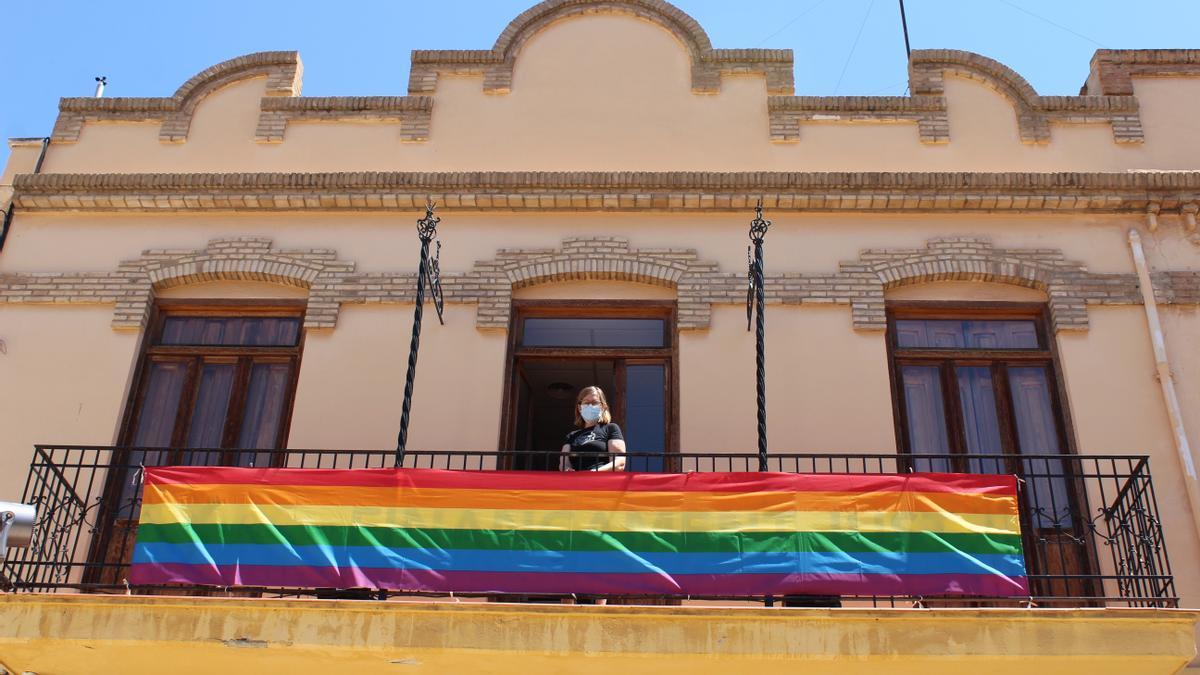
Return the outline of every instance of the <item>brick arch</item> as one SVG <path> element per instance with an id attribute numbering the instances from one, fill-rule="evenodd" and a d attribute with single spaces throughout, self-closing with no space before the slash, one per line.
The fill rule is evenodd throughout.
<path id="1" fill-rule="evenodd" d="M 944 256 L 929 256 L 923 260 L 885 269 L 880 275 L 884 290 L 896 287 L 946 281 L 973 281 L 1013 285 L 1044 291 L 1048 291 L 1053 275 L 1052 268 L 1020 262 L 1010 262 L 962 260 Z"/>
<path id="2" fill-rule="evenodd" d="M 166 143 L 186 142 L 195 110 L 201 101 L 219 88 L 250 78 L 267 77 L 266 96 L 271 97 L 300 96 L 302 65 L 298 53 L 293 51 L 253 53 L 227 60 L 205 69 L 188 80 L 171 97 L 116 97 L 106 98 L 82 97 L 61 99 L 58 116 L 51 137 L 54 143 L 73 143 L 78 141 L 84 124 L 96 121 L 160 122 L 159 141 Z"/>
<path id="3" fill-rule="evenodd" d="M 687 49 L 692 65 L 692 92 L 706 94 L 719 93 L 721 73 L 761 73 L 766 77 L 769 94 L 789 95 L 793 93 L 793 53 L 787 49 L 714 49 L 706 31 L 691 16 L 664 0 L 545 0 L 515 17 L 500 34 L 490 50 L 415 50 L 412 54 L 409 87 L 409 94 L 433 93 L 439 73 L 482 74 L 484 92 L 502 95 L 511 91 L 515 61 L 524 45 L 537 33 L 558 21 L 582 15 L 613 14 L 633 16 L 655 24 L 673 35 Z"/>
<path id="4" fill-rule="evenodd" d="M 282 256 L 273 261 L 257 260 L 230 261 L 209 255 L 203 254 L 182 259 L 168 266 L 148 272 L 152 289 L 156 291 L 180 286 L 217 281 L 255 281 L 309 289 L 322 270 L 321 266 L 311 264 L 301 259 Z"/>
<path id="5" fill-rule="evenodd" d="M 1032 107 L 1037 105 L 1039 96 L 1031 84 L 1021 75 L 1005 64 L 980 54 L 963 50 L 938 49 L 934 50 L 916 50 L 912 53 L 910 67 L 917 71 L 932 69 L 952 72 L 959 75 L 984 82 L 1017 103 Z M 935 84 L 922 82 L 923 87 Z"/>
<path id="6" fill-rule="evenodd" d="M 302 66 L 298 52 L 291 51 L 251 53 L 218 63 L 198 73 L 178 88 L 170 100 L 174 102 L 173 109 L 164 119 L 160 132 L 160 141 L 176 143 L 186 141 L 196 107 L 204 98 L 218 89 L 243 80 L 258 77 L 267 77 L 266 96 L 299 96 L 301 89 Z"/>
<path id="7" fill-rule="evenodd" d="M 582 257 L 569 254 L 559 254 L 528 263 L 520 267 L 505 272 L 514 289 L 555 282 L 580 280 L 593 281 L 609 280 L 631 282 L 674 288 L 687 270 L 686 264 L 664 262 L 649 256 L 611 254 Z"/>
<path id="8" fill-rule="evenodd" d="M 712 72 L 712 65 L 706 62 L 713 52 L 712 44 L 706 32 L 691 16 L 664 0 L 545 0 L 515 17 L 499 35 L 492 49 L 492 57 L 498 62 L 486 70 L 484 76 L 485 90 L 491 93 L 505 93 L 511 90 L 513 71 L 517 56 L 531 38 L 556 22 L 581 15 L 612 14 L 632 16 L 648 21 L 671 33 L 686 49 L 692 64 L 693 89 L 706 91 L 712 87 L 712 80 L 716 78 L 716 87 L 719 88 L 719 72 Z"/>
<path id="9" fill-rule="evenodd" d="M 858 262 L 842 264 L 842 274 L 863 280 L 876 288 L 851 299 L 856 327 L 881 330 L 885 325 L 884 317 L 885 309 L 884 292 L 890 288 L 944 281 L 973 281 L 1014 285 L 1046 292 L 1051 323 L 1055 331 L 1068 330 L 1084 330 L 1088 328 L 1087 299 L 1082 282 L 1089 276 L 1083 264 L 1067 260 L 1059 249 L 997 249 L 987 239 L 968 237 L 931 239 L 924 249 L 888 249 L 864 251 Z"/>
<path id="10" fill-rule="evenodd" d="M 122 262 L 117 273 L 127 286 L 123 294 L 117 298 L 113 323 L 114 328 L 140 328 L 144 326 L 156 291 L 197 283 L 217 281 L 251 281 L 271 283 L 311 290 L 331 278 L 354 271 L 354 264 L 336 260 L 336 253 L 330 249 L 292 250 L 273 249 L 271 239 L 255 237 L 212 239 L 203 250 L 155 249 L 143 251 L 141 258 Z M 336 320 L 337 306 L 329 308 L 310 295 L 305 324 L 308 328 L 330 326 Z"/>
<path id="11" fill-rule="evenodd" d="M 910 61 L 910 84 L 913 94 L 944 96 L 944 76 L 947 72 L 983 83 L 1004 96 L 1013 104 L 1021 140 L 1026 143 L 1044 143 L 1050 140 L 1049 120 L 1043 112 L 1043 100 L 1025 78 L 1007 66 L 991 58 L 971 52 L 959 50 L 940 49 L 936 50 L 917 50 L 913 52 Z"/>
<path id="12" fill-rule="evenodd" d="M 500 249 L 493 260 L 476 262 L 473 271 L 464 278 L 443 278 L 448 300 L 460 294 L 460 284 L 471 284 L 471 292 L 478 297 L 477 326 L 482 329 L 506 329 L 510 320 L 513 290 L 544 283 L 578 280 L 611 280 L 641 283 L 676 289 L 680 329 L 705 329 L 710 322 L 712 300 L 703 275 L 717 275 L 717 263 L 700 261 L 696 250 L 679 248 L 651 249 L 631 249 L 627 239 L 613 236 L 565 238 L 560 249 Z"/>
<path id="13" fill-rule="evenodd" d="M 553 23 L 568 18 L 585 14 L 623 14 L 638 17 L 656 24 L 673 34 L 685 46 L 695 63 L 712 50 L 712 44 L 706 32 L 691 16 L 667 2 L 660 0 L 545 0 L 516 16 L 499 35 L 491 51 L 505 61 L 512 61 L 527 41 L 536 34 Z"/>

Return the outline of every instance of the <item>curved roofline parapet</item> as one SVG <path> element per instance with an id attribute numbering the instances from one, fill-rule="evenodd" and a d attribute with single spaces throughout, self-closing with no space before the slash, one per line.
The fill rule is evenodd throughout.
<path id="1" fill-rule="evenodd" d="M 409 94 L 427 94 L 435 92 L 439 73 L 482 74 L 485 93 L 505 94 L 511 91 L 514 65 L 522 47 L 536 34 L 558 21 L 582 15 L 610 14 L 633 16 L 654 24 L 671 33 L 686 48 L 692 63 L 692 91 L 699 94 L 719 93 L 721 75 L 725 73 L 761 73 L 766 77 L 769 93 L 783 95 L 794 94 L 793 54 L 791 49 L 714 49 L 706 32 L 690 15 L 664 0 L 545 0 L 515 17 L 499 35 L 491 50 L 413 50 L 409 86 Z"/>
<path id="2" fill-rule="evenodd" d="M 60 113 L 51 136 L 54 142 L 63 143 L 76 142 L 85 122 L 103 120 L 128 121 L 161 121 L 159 140 L 168 143 L 180 143 L 186 140 L 196 107 L 205 97 L 221 88 L 251 78 L 266 77 L 266 96 L 299 96 L 303 69 L 299 54 L 295 50 L 252 53 L 226 60 L 203 70 L 189 79 L 169 97 L 64 98 L 60 100 Z"/>
<path id="3" fill-rule="evenodd" d="M 518 15 L 501 31 L 490 50 L 413 50 L 409 87 L 410 96 L 300 97 L 302 64 L 297 51 L 276 51 L 247 54 L 218 63 L 192 76 L 169 97 L 121 98 L 63 98 L 52 136 L 53 143 L 76 143 L 86 122 L 160 122 L 159 140 L 165 143 L 186 142 L 195 110 L 207 96 L 221 88 L 251 78 L 266 77 L 266 86 L 253 139 L 261 143 L 281 143 L 291 122 L 363 121 L 399 124 L 398 142 L 419 144 L 429 140 L 435 88 L 441 74 L 466 74 L 482 77 L 484 93 L 504 95 L 512 90 L 514 66 L 525 44 L 544 29 L 560 21 L 588 15 L 630 15 L 668 30 L 683 46 L 691 62 L 691 90 L 697 94 L 718 94 L 724 74 L 759 74 L 766 79 L 769 139 L 780 144 L 798 142 L 805 124 L 839 122 L 915 123 L 921 143 L 939 144 L 951 141 L 945 90 L 945 74 L 976 80 L 1000 93 L 1012 104 L 1020 140 L 1037 145 L 1050 142 L 1052 124 L 1110 124 L 1115 143 L 1143 143 L 1144 135 L 1137 98 L 1133 95 L 1132 78 L 1171 76 L 1200 77 L 1200 50 L 1098 50 L 1092 60 L 1091 74 L 1081 96 L 1042 96 L 1016 71 L 987 56 L 960 50 L 916 50 L 909 63 L 911 96 L 794 96 L 793 53 L 790 49 L 713 49 L 709 36 L 695 19 L 664 0 L 545 0 Z"/>
<path id="4" fill-rule="evenodd" d="M 1020 137 L 1023 143 L 1041 144 L 1050 142 L 1052 122 L 1088 123 L 1107 122 L 1112 124 L 1114 140 L 1119 143 L 1141 143 L 1144 139 L 1137 99 L 1131 96 L 1042 96 L 1017 72 L 996 60 L 973 52 L 958 50 L 941 49 L 937 50 L 913 50 L 909 63 L 910 87 L 913 95 L 945 97 L 944 76 L 948 73 L 981 82 L 1006 97 L 1013 105 Z"/>

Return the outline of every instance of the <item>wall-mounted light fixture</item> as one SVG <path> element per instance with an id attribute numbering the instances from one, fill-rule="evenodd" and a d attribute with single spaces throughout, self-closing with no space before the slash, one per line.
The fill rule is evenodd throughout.
<path id="1" fill-rule="evenodd" d="M 19 503 L 0 502 L 0 562 L 5 561 L 8 547 L 27 547 L 31 543 L 36 515 L 36 506 Z"/>

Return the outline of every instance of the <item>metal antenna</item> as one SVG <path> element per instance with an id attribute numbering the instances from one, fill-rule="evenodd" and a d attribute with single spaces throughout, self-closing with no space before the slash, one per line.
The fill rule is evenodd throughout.
<path id="1" fill-rule="evenodd" d="M 899 4 L 902 23 L 902 27 L 906 51 L 906 55 L 910 61 L 911 59 L 911 49 L 907 24 L 904 0 L 899 0 Z"/>

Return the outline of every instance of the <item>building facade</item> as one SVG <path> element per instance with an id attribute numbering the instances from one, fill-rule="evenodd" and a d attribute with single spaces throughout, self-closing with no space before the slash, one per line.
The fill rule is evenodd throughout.
<path id="1" fill-rule="evenodd" d="M 84 515 L 88 504 L 135 495 L 140 464 L 319 462 L 300 450 L 378 451 L 375 465 L 388 465 L 402 409 L 419 258 L 415 223 L 435 201 L 444 325 L 425 307 L 408 443 L 410 465 L 549 469 L 570 423 L 574 391 L 592 383 L 606 388 L 639 470 L 755 470 L 757 448 L 755 334 L 747 331 L 747 229 L 759 201 L 770 224 L 765 243 L 767 439 L 776 471 L 960 471 L 1021 474 L 1038 613 L 1009 607 L 912 610 L 877 632 L 828 624 L 857 617 L 849 608 L 794 610 L 792 627 L 744 626 L 732 652 L 699 633 L 590 646 L 533 640 L 496 645 L 485 608 L 412 609 L 388 626 L 458 623 L 491 652 L 551 671 L 579 649 L 626 660 L 678 652 L 671 668 L 707 669 L 756 658 L 768 669 L 817 655 L 831 672 L 866 672 L 883 664 L 932 672 L 969 663 L 944 640 L 913 637 L 963 629 L 962 645 L 1006 626 L 995 654 L 976 641 L 968 654 L 1055 660 L 1043 641 L 1091 672 L 1174 672 L 1195 654 L 1195 614 L 1163 608 L 1200 606 L 1200 230 L 1200 122 L 1200 50 L 1097 51 L 1079 96 L 1042 96 L 1009 67 L 978 54 L 941 49 L 912 52 L 909 96 L 796 97 L 791 50 L 716 49 L 695 20 L 661 0 L 547 0 L 515 18 L 489 50 L 414 52 L 407 96 L 302 97 L 299 54 L 273 51 L 237 57 L 200 72 L 166 98 L 64 98 L 50 139 L 14 139 L 0 194 L 9 205 L 0 266 L 0 498 L 16 501 L 53 468 L 93 473 L 70 475 Z M 54 583 L 119 584 L 125 545 L 105 521 L 59 558 L 72 565 Z M 67 612 L 171 612 L 159 597 L 69 610 L 10 595 L 8 616 L 65 627 Z M 682 607 L 627 609 L 627 624 L 654 633 L 679 620 L 734 626 L 748 614 Z M 614 635 L 601 608 L 536 608 L 505 621 L 556 622 Z M 36 662 L 56 638 L 12 621 L 32 652 L 0 640 L 0 663 Z M 302 602 L 259 599 L 308 631 L 287 639 L 319 641 Z M 421 642 L 426 665 L 471 667 L 455 646 Z M 173 654 L 166 616 L 143 631 L 149 655 Z M 224 600 L 187 611 L 267 629 Z M 97 627 L 71 638 L 113 644 L 132 637 Z M 851 633 L 865 641 L 842 652 L 827 641 Z M 1135 533 L 1124 525 L 1129 512 L 1144 520 Z M 225 653 L 197 651 L 208 665 Z"/>

